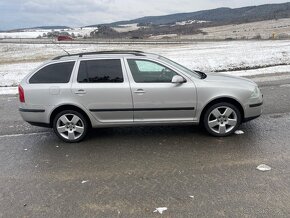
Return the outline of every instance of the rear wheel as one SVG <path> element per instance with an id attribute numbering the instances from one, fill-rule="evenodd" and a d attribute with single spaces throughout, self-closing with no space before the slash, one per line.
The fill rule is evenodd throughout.
<path id="1" fill-rule="evenodd" d="M 219 103 L 215 104 L 206 110 L 205 115 L 203 119 L 203 122 L 204 126 L 209 134 L 220 137 L 231 135 L 239 126 L 241 122 L 241 114 L 237 107 L 229 103 L 223 102 L 224 103 Z"/>
<path id="2" fill-rule="evenodd" d="M 53 128 L 57 136 L 64 141 L 70 143 L 74 143 L 82 141 L 86 135 L 88 130 L 88 123 L 85 117 L 80 113 L 76 111 L 70 110 L 65 110 L 67 111 L 63 111 L 56 115 L 53 122 Z"/>

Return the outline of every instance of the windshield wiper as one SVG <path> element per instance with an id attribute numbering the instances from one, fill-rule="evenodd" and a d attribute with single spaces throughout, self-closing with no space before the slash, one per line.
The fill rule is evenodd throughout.
<path id="1" fill-rule="evenodd" d="M 201 78 L 202 79 L 208 78 L 207 77 L 207 76 L 204 72 L 198 71 L 195 70 L 195 72 L 199 74 Z"/>

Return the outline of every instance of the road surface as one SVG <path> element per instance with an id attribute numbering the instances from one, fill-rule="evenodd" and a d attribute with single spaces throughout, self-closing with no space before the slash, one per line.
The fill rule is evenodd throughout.
<path id="1" fill-rule="evenodd" d="M 92 130 L 84 142 L 77 144 L 64 144 L 49 129 L 33 127 L 23 122 L 18 113 L 17 98 L 13 96 L 0 96 L 0 113 L 1 117 L 0 136 L 0 188 L 0 217 L 290 217 L 290 211 L 290 80 L 261 83 L 261 89 L 265 97 L 264 113 L 261 117 L 240 127 L 244 134 L 223 138 L 211 137 L 197 127 L 189 126 L 117 128 Z M 261 172 L 255 168 L 260 164 L 266 164 L 272 167 L 271 171 Z M 159 207 L 168 207 L 162 214 L 152 212 Z"/>

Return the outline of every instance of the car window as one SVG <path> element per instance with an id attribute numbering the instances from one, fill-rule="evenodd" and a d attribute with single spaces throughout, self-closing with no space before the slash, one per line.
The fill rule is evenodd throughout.
<path id="1" fill-rule="evenodd" d="M 159 56 L 159 59 L 166 62 L 171 65 L 180 70 L 185 72 L 186 73 L 187 73 L 192 76 L 196 78 L 201 78 L 201 75 L 195 71 L 193 71 L 180 64 L 177 63 L 169 59 L 162 56 Z"/>
<path id="2" fill-rule="evenodd" d="M 121 64 L 121 60 L 119 59 L 109 59 L 105 60 L 103 59 L 101 60 L 95 60 L 81 61 L 78 74 L 77 81 L 80 83 L 120 83 L 124 81 L 123 76 L 123 74 Z"/>
<path id="3" fill-rule="evenodd" d="M 35 84 L 36 83 L 68 83 L 70 79 L 75 62 L 64 62 L 60 63 L 57 63 L 48 65 L 44 67 L 37 72 L 30 78 L 29 83 Z"/>
<path id="4" fill-rule="evenodd" d="M 135 82 L 138 83 L 171 83 L 172 79 L 175 75 L 177 75 L 174 71 L 158 63 L 152 61 L 146 60 L 128 59 L 128 63 L 133 77 Z"/>

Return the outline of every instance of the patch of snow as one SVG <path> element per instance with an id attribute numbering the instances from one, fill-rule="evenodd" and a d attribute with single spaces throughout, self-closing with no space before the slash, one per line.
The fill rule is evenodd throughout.
<path id="1" fill-rule="evenodd" d="M 77 37 L 91 36 L 90 35 L 90 33 L 94 31 L 96 31 L 99 29 L 96 27 L 86 27 L 82 28 L 75 28 L 67 30 L 64 31 L 67 32 L 71 35 L 72 33 Z"/>
<path id="2" fill-rule="evenodd" d="M 262 172 L 266 171 L 270 171 L 271 169 L 271 167 L 265 164 L 262 164 L 258 166 L 257 167 L 256 169 L 260 171 L 264 171 Z"/>
<path id="3" fill-rule="evenodd" d="M 197 23 L 198 24 L 203 23 L 207 23 L 211 21 L 197 20 L 188 20 L 186 21 L 176 22 L 175 25 L 187 25 Z"/>
<path id="4" fill-rule="evenodd" d="M 0 95 L 13 95 L 18 93 L 18 88 L 16 87 L 0 87 Z"/>
<path id="5" fill-rule="evenodd" d="M 79 28 L 59 29 L 27 29 L 22 31 L 8 32 L 0 32 L 0 38 L 19 38 L 19 39 L 23 38 L 23 39 L 27 38 L 29 39 L 36 38 L 39 36 L 43 36 L 43 34 L 51 33 L 55 31 L 62 32 L 67 32 L 70 34 L 74 33 L 76 37 L 77 36 L 78 36 L 82 37 L 87 35 L 88 36 L 89 36 L 91 32 L 96 30 L 99 28 L 95 27 L 79 27 Z"/>
<path id="6" fill-rule="evenodd" d="M 88 180 L 84 180 L 80 183 L 83 184 L 88 182 Z"/>
<path id="7" fill-rule="evenodd" d="M 235 134 L 240 135 L 244 134 L 244 131 L 240 130 L 236 130 L 235 133 Z"/>
<path id="8" fill-rule="evenodd" d="M 141 27 L 138 26 L 138 23 L 133 23 L 135 24 L 118 25 L 117 27 L 113 27 L 114 30 L 121 33 L 123 32 L 127 32 L 137 30 Z"/>
<path id="9" fill-rule="evenodd" d="M 135 27 L 139 24 L 138 23 L 135 23 L 131 24 L 127 24 L 119 25 L 117 26 L 124 27 Z"/>
<path id="10" fill-rule="evenodd" d="M 290 64 L 290 43 L 289 39 L 284 41 L 242 41 L 220 42 L 197 42 L 190 45 L 183 45 L 175 46 L 165 49 L 159 49 L 158 53 L 167 57 L 191 69 L 199 70 L 207 72 L 230 69 L 234 68 L 253 67 L 269 65 Z M 241 76 L 246 75 L 245 71 L 241 72 L 233 71 L 229 73 Z M 280 66 L 283 71 L 290 71 L 290 66 Z M 263 70 L 252 70 L 251 73 L 256 72 L 264 74 Z M 154 50 L 158 50 L 157 46 Z M 267 69 L 270 71 L 274 69 Z"/>
<path id="11" fill-rule="evenodd" d="M 290 89 L 290 84 L 283 84 L 285 85 L 280 85 L 280 87 L 283 87 L 281 88 L 286 87 L 288 88 L 289 87 Z"/>
<path id="12" fill-rule="evenodd" d="M 32 31 L 28 32 L 30 31 L 16 32 L 1 32 L 0 34 L 0 38 L 37 38 L 39 35 L 42 36 L 44 32 L 45 33 L 49 32 L 49 30 L 46 30 L 46 32 L 42 31 L 37 30 L 39 31 Z"/>
<path id="13" fill-rule="evenodd" d="M 168 209 L 166 208 L 168 207 L 158 207 L 160 208 L 155 208 L 157 209 L 153 211 L 154 213 L 159 212 L 161 214 Z"/>
<path id="14" fill-rule="evenodd" d="M 0 79 L 1 77 L 0 83 L 0 87 L 9 86 L 17 86 L 19 83 L 28 73 L 41 64 L 41 62 L 34 62 L 30 63 L 22 63 L 4 64 L 0 65 Z"/>

